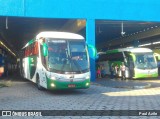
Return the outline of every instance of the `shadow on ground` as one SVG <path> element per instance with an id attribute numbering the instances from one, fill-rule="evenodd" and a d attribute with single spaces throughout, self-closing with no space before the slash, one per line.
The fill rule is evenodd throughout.
<path id="1" fill-rule="evenodd" d="M 116 88 L 121 88 L 134 89 L 138 89 L 149 88 L 160 87 L 160 79 L 158 78 L 150 79 L 152 78 L 148 79 L 136 79 L 136 80 L 134 79 L 130 80 L 132 79 L 121 80 L 120 78 L 116 79 L 104 78 L 100 78 L 102 79 L 98 79 L 92 84 L 97 84 L 102 86 Z"/>

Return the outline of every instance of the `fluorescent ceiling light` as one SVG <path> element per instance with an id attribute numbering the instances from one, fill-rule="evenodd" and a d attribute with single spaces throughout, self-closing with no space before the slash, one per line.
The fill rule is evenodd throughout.
<path id="1" fill-rule="evenodd" d="M 160 40 L 159 42 L 153 42 L 153 44 L 160 44 Z"/>
<path id="2" fill-rule="evenodd" d="M 151 43 L 139 45 L 140 47 L 143 46 L 147 46 L 152 44 Z"/>

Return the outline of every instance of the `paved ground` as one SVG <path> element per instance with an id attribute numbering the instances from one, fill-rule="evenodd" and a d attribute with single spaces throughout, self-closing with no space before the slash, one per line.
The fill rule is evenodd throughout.
<path id="1" fill-rule="evenodd" d="M 73 90 L 65 91 L 51 91 L 45 90 L 40 92 L 32 82 L 26 81 L 13 80 L 8 83 L 10 87 L 0 87 L 0 110 L 93 110 L 89 113 L 92 115 L 96 113 L 94 110 L 149 110 L 153 111 L 160 110 L 160 86 L 160 80 L 144 80 L 144 82 L 151 84 L 156 84 L 156 86 L 152 86 L 148 88 L 138 89 L 124 88 L 114 87 L 113 83 L 116 80 L 106 80 L 97 81 L 96 83 L 92 83 L 91 87 L 88 89 Z M 146 119 L 160 119 L 160 117 L 156 116 L 120 116 L 115 116 L 55 116 L 54 118 L 58 119 L 60 118 L 67 119 L 77 119 L 81 118 L 88 119 L 104 119 L 108 118 L 115 119 L 139 119 L 137 118 Z M 112 86 L 103 85 L 108 82 L 112 82 Z M 12 118 L 17 118 L 21 119 L 23 117 L 19 117 L 9 117 Z M 51 116 L 46 117 L 47 118 L 54 119 Z M 39 119 L 41 117 L 30 117 Z M 103 83 L 99 83 L 103 81 Z M 5 118 L 8 119 L 8 117 Z M 29 117 L 24 117 L 27 118 Z"/>
<path id="2" fill-rule="evenodd" d="M 115 88 L 119 88 L 134 89 L 140 89 L 149 88 L 160 87 L 160 78 L 148 79 L 137 79 L 139 80 L 135 79 L 131 80 L 130 79 L 122 80 L 120 78 L 116 79 L 103 78 L 101 79 L 97 79 L 95 83 L 100 84 L 102 86 Z"/>

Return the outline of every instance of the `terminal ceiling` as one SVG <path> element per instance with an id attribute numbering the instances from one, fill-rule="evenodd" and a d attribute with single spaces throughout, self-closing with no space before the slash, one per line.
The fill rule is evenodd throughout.
<path id="1" fill-rule="evenodd" d="M 30 40 L 34 38 L 36 34 L 42 31 L 67 31 L 72 32 L 72 30 L 63 26 L 67 26 L 66 24 L 70 23 L 70 24 L 75 22 L 77 20 L 75 19 L 55 19 L 35 18 L 30 18 L 12 17 L 8 17 L 6 21 L 6 17 L 0 17 L 0 39 L 5 43 L 13 50 L 17 52 Z M 139 34 L 140 33 L 148 31 L 151 31 L 160 27 L 160 23 L 156 22 L 152 22 L 132 21 L 123 21 L 103 20 L 96 20 L 96 46 L 100 49 L 106 47 L 104 48 L 115 47 L 119 47 L 123 45 L 124 43 L 120 41 L 124 38 Z M 152 35 L 139 39 L 135 39 L 135 40 L 139 40 L 142 44 L 141 40 L 147 42 L 155 40 L 159 40 L 160 34 L 157 33 L 157 34 L 153 36 L 151 32 L 150 34 Z M 85 26 L 83 28 L 79 29 L 80 30 L 75 32 L 79 33 L 85 37 L 86 33 L 85 32 Z M 125 35 L 121 36 L 122 28 L 122 21 L 123 23 L 123 30 L 125 33 Z M 134 41 L 132 41 L 125 43 L 129 45 L 134 43 Z M 117 43 L 112 45 L 112 41 L 117 42 Z"/>

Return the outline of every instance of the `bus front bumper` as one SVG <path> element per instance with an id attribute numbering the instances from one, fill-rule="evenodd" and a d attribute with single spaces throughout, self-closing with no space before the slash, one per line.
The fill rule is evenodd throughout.
<path id="1" fill-rule="evenodd" d="M 51 90 L 55 90 L 68 89 L 85 89 L 90 87 L 90 79 L 88 79 L 81 81 L 77 81 L 69 82 L 65 81 L 67 82 L 62 82 L 57 80 L 53 80 L 48 78 L 47 81 L 47 89 Z"/>

